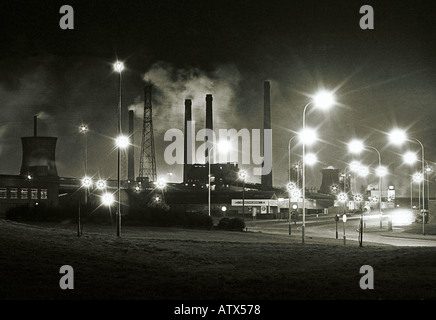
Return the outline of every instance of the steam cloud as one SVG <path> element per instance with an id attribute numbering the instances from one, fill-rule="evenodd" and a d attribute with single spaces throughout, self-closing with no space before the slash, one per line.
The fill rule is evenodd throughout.
<path id="1" fill-rule="evenodd" d="M 153 104 L 153 124 L 155 129 L 158 133 L 162 133 L 171 128 L 183 129 L 184 109 L 184 99 L 192 99 L 193 118 L 200 126 L 204 126 L 205 106 L 205 98 L 206 94 L 213 94 L 213 120 L 215 127 L 226 126 L 238 123 L 235 117 L 237 106 L 237 94 L 241 77 L 239 71 L 233 66 L 222 66 L 216 69 L 212 73 L 207 73 L 196 68 L 186 69 L 176 69 L 172 65 L 165 62 L 157 62 L 144 74 L 143 78 L 145 82 L 153 84 L 153 90 L 152 94 Z M 135 111 L 135 116 L 141 119 L 143 118 L 143 101 L 132 104 L 128 108 Z"/>

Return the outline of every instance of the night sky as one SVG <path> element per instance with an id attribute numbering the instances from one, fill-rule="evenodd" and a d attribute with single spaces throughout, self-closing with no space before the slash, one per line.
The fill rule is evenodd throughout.
<path id="1" fill-rule="evenodd" d="M 150 80 L 153 84 L 153 118 L 158 176 L 173 172 L 172 182 L 182 182 L 182 165 L 167 166 L 162 157 L 168 143 L 162 138 L 165 131 L 172 128 L 183 129 L 184 99 L 193 99 L 193 116 L 200 128 L 204 126 L 206 94 L 213 94 L 214 128 L 263 129 L 263 81 L 270 80 L 273 136 L 273 179 L 275 187 L 284 186 L 287 180 L 288 142 L 302 126 L 302 112 L 311 95 L 321 88 L 334 90 L 339 104 L 327 113 L 308 109 L 307 126 L 317 127 L 321 140 L 309 149 L 317 152 L 319 163 L 307 170 L 307 185 L 319 188 L 321 181 L 321 169 L 330 166 L 343 169 L 354 157 L 347 152 L 345 143 L 353 138 L 360 138 L 380 151 L 383 164 L 389 167 L 390 175 L 384 179 L 384 185 L 393 184 L 401 195 L 409 195 L 410 176 L 415 169 L 402 163 L 401 154 L 409 148 L 420 154 L 419 144 L 411 143 L 400 148 L 388 144 L 386 133 L 396 126 L 407 129 L 409 136 L 419 139 L 425 146 L 425 157 L 429 164 L 436 162 L 435 94 L 436 82 L 435 1 L 181 1 L 134 1 L 12 1 L 0 4 L 1 19 L 0 82 L 0 174 L 19 174 L 21 162 L 21 136 L 33 136 L 33 116 L 39 114 L 38 135 L 58 137 L 56 158 L 59 175 L 65 177 L 82 177 L 84 169 L 83 138 L 77 128 L 82 122 L 88 125 L 88 173 L 107 178 L 116 178 L 117 159 L 112 140 L 117 131 L 118 75 L 113 71 L 112 64 L 118 57 L 127 68 L 123 73 L 123 127 L 127 132 L 127 109 L 136 109 L 135 137 L 136 175 L 138 175 L 142 125 L 143 87 Z M 374 8 L 374 30 L 363 30 L 359 27 L 360 7 L 367 4 Z M 66 3 L 74 8 L 74 30 L 61 30 L 59 8 Z M 362 162 L 373 167 L 378 163 L 377 153 L 368 150 L 361 157 Z M 301 152 L 301 145 L 293 144 L 293 161 L 297 161 Z M 379 179 L 371 174 L 360 183 L 376 183 Z M 248 181 L 260 183 L 260 177 L 250 176 Z"/>

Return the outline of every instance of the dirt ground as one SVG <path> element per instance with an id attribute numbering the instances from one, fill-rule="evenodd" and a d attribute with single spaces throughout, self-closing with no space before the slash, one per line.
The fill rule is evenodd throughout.
<path id="1" fill-rule="evenodd" d="M 384 245 L 366 244 L 362 247 L 351 241 L 344 246 L 341 240 L 329 239 L 309 239 L 302 245 L 299 236 L 284 236 L 251 232 L 240 232 L 134 227 L 123 226 L 121 237 L 117 238 L 113 226 L 85 226 L 82 237 L 78 237 L 74 225 L 32 225 L 0 220 L 0 300 L 44 299 L 81 299 L 199 300 L 337 300 L 390 300 L 395 299 L 422 300 L 432 300 L 436 298 L 436 250 L 431 247 L 396 247 Z M 74 290 L 62 290 L 59 285 L 62 275 L 59 271 L 62 265 L 70 265 L 74 271 Z M 358 272 L 363 265 L 370 265 L 374 272 L 374 289 L 360 289 L 359 282 L 363 275 Z"/>

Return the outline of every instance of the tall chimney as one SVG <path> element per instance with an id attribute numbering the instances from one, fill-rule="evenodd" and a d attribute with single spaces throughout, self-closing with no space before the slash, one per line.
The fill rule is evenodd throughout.
<path id="1" fill-rule="evenodd" d="M 271 129 L 271 124 L 270 101 L 270 85 L 269 81 L 264 81 L 264 121 L 263 128 L 264 130 Z M 266 190 L 271 190 L 272 188 L 272 168 L 271 171 L 266 175 L 262 175 L 261 178 L 261 189 Z M 262 144 L 263 154 L 265 158 L 265 143 L 270 143 L 270 145 L 272 145 L 272 141 L 264 141 L 263 146 Z"/>
<path id="2" fill-rule="evenodd" d="M 184 131 L 184 157 L 183 178 L 183 182 L 187 184 L 188 178 L 188 173 L 191 167 L 190 166 L 192 163 L 192 151 L 190 147 L 191 143 L 191 141 L 190 141 L 188 146 L 188 130 L 190 130 L 190 128 L 188 128 L 188 122 L 193 120 L 192 119 L 192 109 L 191 111 L 192 101 L 189 99 L 185 99 L 185 110 Z M 188 149 L 189 146 L 189 151 Z"/>
<path id="3" fill-rule="evenodd" d="M 212 94 L 207 94 L 206 97 L 206 129 L 209 129 L 206 134 L 205 141 L 206 142 L 205 159 L 207 164 L 210 161 L 209 156 L 209 150 L 211 149 L 213 141 L 208 141 L 213 139 L 212 135 L 211 137 L 210 135 L 213 129 L 212 112 L 212 100 L 213 102 Z"/>
<path id="4" fill-rule="evenodd" d="M 132 182 L 133 181 L 135 181 L 134 159 L 134 149 L 135 148 L 132 147 L 128 148 L 128 180 Z M 134 144 L 134 110 L 129 110 L 128 113 L 129 135 L 132 145 Z"/>
<path id="5" fill-rule="evenodd" d="M 35 115 L 34 118 L 34 137 L 37 137 L 37 115 Z"/>

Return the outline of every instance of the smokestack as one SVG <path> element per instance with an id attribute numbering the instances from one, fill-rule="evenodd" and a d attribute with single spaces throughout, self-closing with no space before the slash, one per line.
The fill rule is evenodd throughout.
<path id="1" fill-rule="evenodd" d="M 37 137 L 37 115 L 35 115 L 34 118 L 34 137 Z"/>
<path id="2" fill-rule="evenodd" d="M 133 181 L 135 181 L 134 159 L 134 149 L 135 148 L 132 147 L 128 148 L 128 180 L 132 182 Z M 128 121 L 129 127 L 129 136 L 132 144 L 134 144 L 134 110 L 129 110 L 128 115 L 129 123 Z"/>
<path id="3" fill-rule="evenodd" d="M 190 147 L 188 151 L 188 130 L 190 130 L 190 128 L 188 128 L 188 122 L 192 121 L 192 108 L 191 110 L 192 103 L 191 99 L 185 99 L 185 110 L 184 131 L 184 157 L 183 178 L 183 182 L 187 184 L 188 178 L 188 174 L 190 167 L 192 163 L 192 151 Z"/>
<path id="4" fill-rule="evenodd" d="M 271 129 L 271 123 L 270 102 L 270 85 L 269 81 L 264 81 L 264 126 L 263 130 Z M 271 171 L 266 175 L 262 175 L 261 178 L 261 189 L 266 190 L 271 190 L 272 188 L 272 168 Z M 264 141 L 263 146 L 262 144 L 264 158 L 265 156 L 265 149 L 264 147 L 266 143 L 270 143 L 271 147 L 272 145 L 272 141 Z M 271 157 L 272 159 L 272 154 Z"/>
<path id="5" fill-rule="evenodd" d="M 205 142 L 207 142 L 206 146 L 205 155 L 205 159 L 207 164 L 210 160 L 209 157 L 209 151 L 212 146 L 213 141 L 208 141 L 213 139 L 213 135 L 212 137 L 211 134 L 213 129 L 212 112 L 212 100 L 213 102 L 212 94 L 207 94 L 206 97 L 206 129 L 208 129 L 206 135 Z"/>

